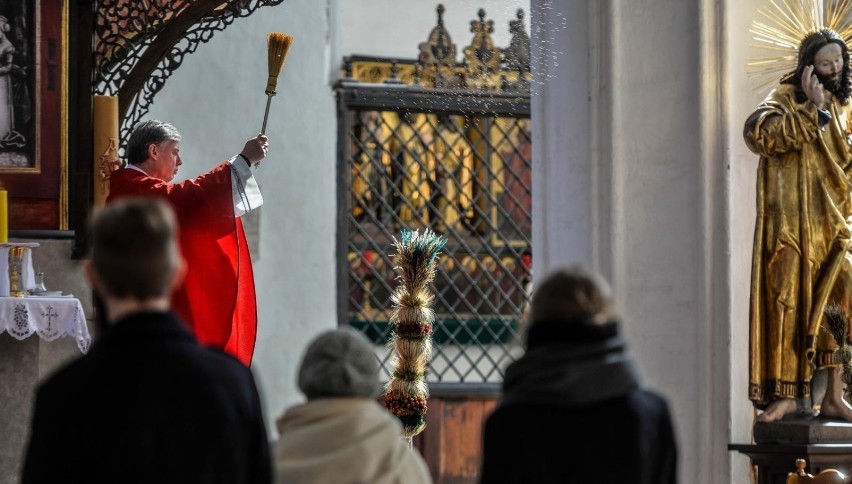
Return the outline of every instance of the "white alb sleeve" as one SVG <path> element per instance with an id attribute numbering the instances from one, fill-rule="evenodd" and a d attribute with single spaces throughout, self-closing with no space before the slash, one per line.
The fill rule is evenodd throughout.
<path id="1" fill-rule="evenodd" d="M 259 207 L 263 204 L 263 198 L 256 180 L 251 170 L 243 157 L 236 155 L 229 160 L 232 170 L 232 197 L 234 205 L 234 211 L 235 217 L 239 217 Z"/>

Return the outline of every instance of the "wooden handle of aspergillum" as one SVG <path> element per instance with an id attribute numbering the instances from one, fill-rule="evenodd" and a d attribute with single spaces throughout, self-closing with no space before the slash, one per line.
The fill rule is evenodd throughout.
<path id="1" fill-rule="evenodd" d="M 268 93 L 268 98 L 267 102 L 261 130 L 260 134 L 265 134 L 268 118 L 271 104 L 272 98 L 275 94 L 273 91 L 272 93 Z"/>

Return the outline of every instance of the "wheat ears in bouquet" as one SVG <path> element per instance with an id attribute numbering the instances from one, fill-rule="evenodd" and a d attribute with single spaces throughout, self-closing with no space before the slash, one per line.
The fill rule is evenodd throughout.
<path id="1" fill-rule="evenodd" d="M 427 228 L 422 235 L 417 231 L 403 230 L 399 242 L 394 237 L 394 262 L 399 284 L 391 297 L 393 308 L 391 319 L 393 330 L 388 346 L 392 354 L 393 372 L 385 387 L 384 402 L 389 411 L 399 418 L 403 426 L 403 437 L 410 438 L 422 432 L 426 425 L 426 404 L 428 396 L 428 388 L 425 377 L 432 352 L 432 327 L 435 317 L 431 305 L 435 297 L 428 287 L 435 277 L 437 256 L 448 240 L 437 235 Z"/>
<path id="2" fill-rule="evenodd" d="M 830 305 L 825 308 L 823 325 L 830 333 L 833 337 L 837 345 L 835 352 L 835 361 L 842 363 L 841 374 L 841 381 L 845 384 L 844 391 L 844 399 L 848 402 L 852 403 L 852 346 L 849 345 L 848 338 L 849 323 L 842 307 L 835 305 Z"/>

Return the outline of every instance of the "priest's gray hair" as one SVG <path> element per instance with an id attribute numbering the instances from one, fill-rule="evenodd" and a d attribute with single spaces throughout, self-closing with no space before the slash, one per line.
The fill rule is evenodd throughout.
<path id="1" fill-rule="evenodd" d="M 127 159 L 130 164 L 138 164 L 144 162 L 148 157 L 148 147 L 153 144 L 159 147 L 163 143 L 167 141 L 180 141 L 181 137 L 180 133 L 174 125 L 157 120 L 149 120 L 137 123 L 134 128 L 129 138 L 126 149 Z"/>

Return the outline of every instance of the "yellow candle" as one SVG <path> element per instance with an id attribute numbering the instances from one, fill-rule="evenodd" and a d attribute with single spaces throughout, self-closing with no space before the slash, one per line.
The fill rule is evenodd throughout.
<path id="1" fill-rule="evenodd" d="M 94 206 L 99 208 L 103 206 L 109 192 L 109 177 L 112 171 L 118 167 L 118 141 L 119 131 L 118 108 L 118 96 L 110 96 L 94 95 L 93 106 L 94 177 Z"/>
<path id="2" fill-rule="evenodd" d="M 0 184 L 0 243 L 8 243 L 8 202 L 7 191 Z"/>

